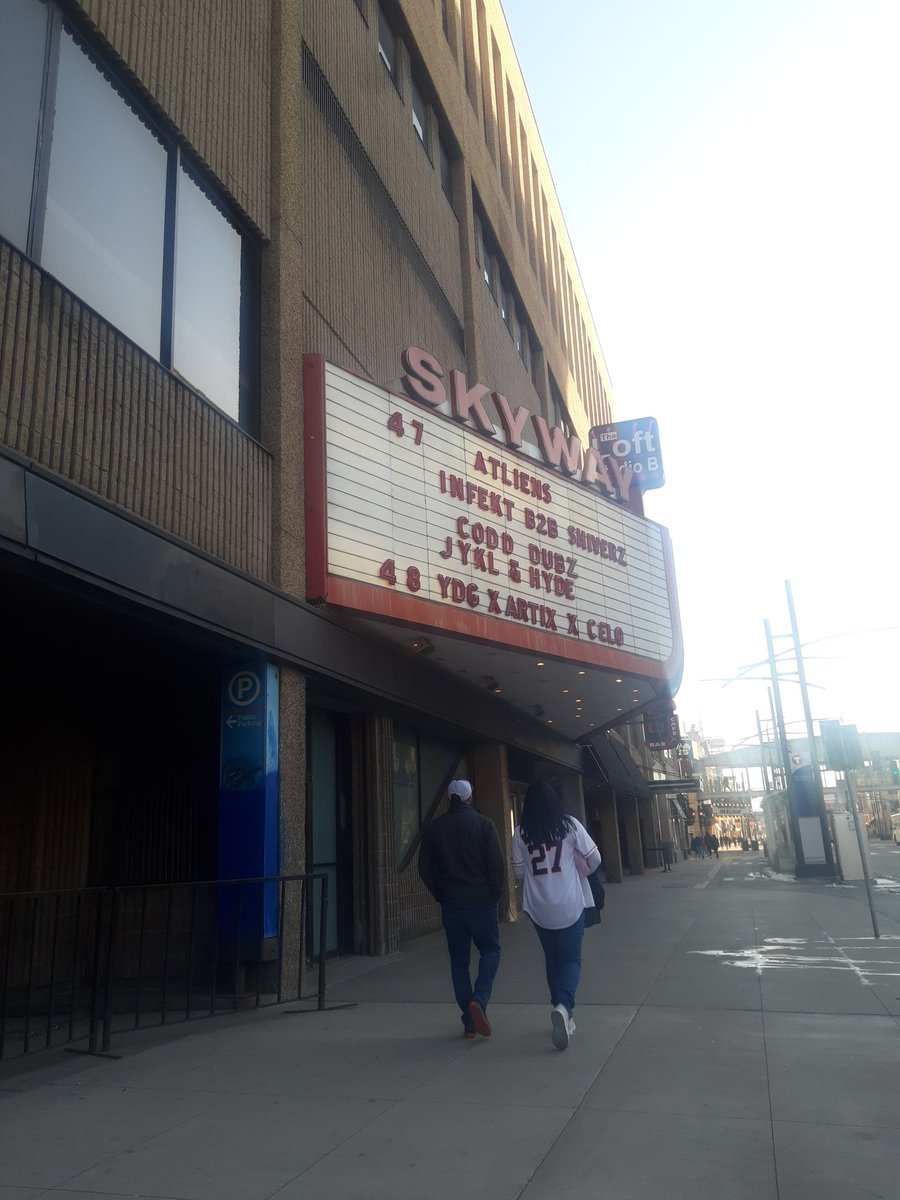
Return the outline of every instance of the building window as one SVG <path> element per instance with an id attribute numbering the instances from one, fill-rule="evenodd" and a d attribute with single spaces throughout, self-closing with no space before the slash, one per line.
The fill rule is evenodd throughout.
<path id="1" fill-rule="evenodd" d="M 522 351 L 522 327 L 520 322 L 516 305 L 512 296 L 510 296 L 508 305 L 509 319 L 508 323 L 512 337 L 518 353 L 521 355 Z"/>
<path id="2" fill-rule="evenodd" d="M 439 155 L 439 163 L 441 182 L 442 188 L 448 200 L 452 203 L 452 175 L 450 158 L 443 139 L 439 137 L 438 141 Z"/>
<path id="3" fill-rule="evenodd" d="M 486 283 L 492 296 L 496 303 L 498 290 L 497 279 L 497 267 L 496 260 L 491 252 L 485 248 L 483 264 L 483 276 Z"/>
<path id="4" fill-rule="evenodd" d="M 67 32 L 60 37 L 56 99 L 40 258 L 42 265 L 93 308 L 111 317 L 118 328 L 154 357 L 160 358 L 168 155 L 164 146 L 112 88 Z"/>
<path id="5" fill-rule="evenodd" d="M 241 237 L 182 166 L 179 172 L 177 201 L 172 363 L 173 369 L 210 397 L 231 397 L 236 404 L 239 393 L 240 302 L 242 259 Z"/>
<path id="6" fill-rule="evenodd" d="M 450 34 L 449 11 L 448 0 L 441 0 L 441 20 L 443 32 L 449 43 L 450 40 Z"/>
<path id="7" fill-rule="evenodd" d="M 253 248 L 186 167 L 179 149 L 156 129 L 62 20 L 59 9 L 25 0 L 8 0 L 14 35 L 0 40 L 0 109 L 9 112 L 7 88 L 16 87 L 15 106 L 23 118 L 0 128 L 0 232 L 123 333 L 233 418 L 254 425 L 256 394 L 255 369 L 258 329 Z"/>
<path id="8" fill-rule="evenodd" d="M 5 117 L 0 123 L 0 232 L 22 251 L 27 253 L 36 161 L 36 151 L 41 114 L 43 63 L 48 30 L 48 9 L 32 0 L 12 0 L 3 6 L 3 35 L 0 39 L 0 111 Z"/>
<path id="9" fill-rule="evenodd" d="M 474 227 L 475 257 L 478 265 L 483 265 L 485 254 L 484 250 L 483 227 L 480 218 L 476 212 L 474 215 Z"/>
<path id="10" fill-rule="evenodd" d="M 416 847 L 421 829 L 443 800 L 447 784 L 456 774 L 462 758 L 462 747 L 456 743 L 446 742 L 395 727 L 394 738 L 394 787 L 395 855 L 397 863 L 402 866 Z"/>
<path id="11" fill-rule="evenodd" d="M 379 55 L 392 78 L 396 81 L 396 39 L 381 5 L 378 6 L 378 49 Z"/>
<path id="12" fill-rule="evenodd" d="M 411 99 L 412 121 L 415 131 L 426 150 L 429 150 L 428 121 L 428 110 L 414 78 L 411 82 Z"/>
<path id="13" fill-rule="evenodd" d="M 571 423 L 563 395 L 552 373 L 548 371 L 550 384 L 549 413 L 550 423 L 566 431 L 570 431 Z"/>
<path id="14" fill-rule="evenodd" d="M 531 340 L 527 326 L 523 323 L 520 328 L 520 352 L 524 366 L 530 376 L 532 372 Z"/>

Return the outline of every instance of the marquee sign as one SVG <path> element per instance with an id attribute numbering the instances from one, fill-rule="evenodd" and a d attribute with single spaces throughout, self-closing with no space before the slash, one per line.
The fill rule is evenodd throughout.
<path id="1" fill-rule="evenodd" d="M 446 389 L 439 363 L 422 351 L 405 352 L 404 395 L 379 386 L 309 355 L 305 361 L 307 598 L 408 625 L 661 679 L 672 679 L 680 668 L 681 646 L 670 544 L 666 530 L 606 497 L 626 498 L 629 479 L 523 408 L 513 409 L 505 399 L 451 371 Z M 525 419 L 532 421 L 536 446 L 534 458 L 522 452 Z"/>

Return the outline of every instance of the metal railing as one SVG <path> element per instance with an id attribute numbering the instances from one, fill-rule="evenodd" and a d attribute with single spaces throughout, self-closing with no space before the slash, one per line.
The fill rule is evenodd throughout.
<path id="1" fill-rule="evenodd" d="M 328 880 L 323 873 L 183 883 L 0 894 L 0 1060 L 50 1048 L 72 1048 L 84 1041 L 88 1053 L 109 1052 L 113 1034 L 282 1003 L 302 997 L 307 964 L 317 963 L 316 1009 L 324 1010 Z M 320 882 L 319 903 L 315 904 L 314 882 Z"/>

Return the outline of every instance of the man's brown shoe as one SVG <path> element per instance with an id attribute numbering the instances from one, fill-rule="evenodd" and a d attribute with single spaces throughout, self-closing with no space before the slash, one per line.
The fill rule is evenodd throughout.
<path id="1" fill-rule="evenodd" d="M 476 1000 L 472 1000 L 469 1004 L 469 1012 L 472 1023 L 477 1033 L 484 1037 L 490 1037 L 492 1032 L 491 1026 L 482 1005 Z"/>

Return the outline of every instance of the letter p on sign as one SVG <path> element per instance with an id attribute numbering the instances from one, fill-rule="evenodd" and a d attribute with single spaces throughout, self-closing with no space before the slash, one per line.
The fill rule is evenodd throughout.
<path id="1" fill-rule="evenodd" d="M 251 671 L 241 671 L 234 675 L 229 682 L 227 690 L 229 699 L 234 705 L 242 707 L 252 704 L 259 696 L 261 688 L 259 676 Z"/>

